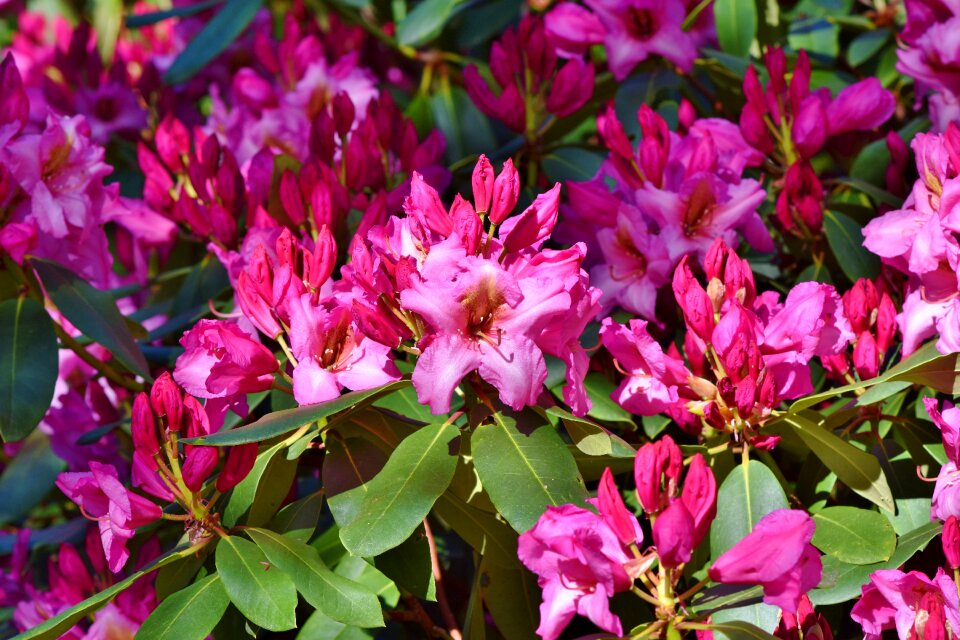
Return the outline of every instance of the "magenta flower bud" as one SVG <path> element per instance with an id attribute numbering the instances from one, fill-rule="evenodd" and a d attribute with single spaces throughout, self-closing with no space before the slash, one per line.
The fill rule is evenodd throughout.
<path id="1" fill-rule="evenodd" d="M 689 130 L 697 120 L 697 114 L 695 109 L 691 102 L 685 98 L 682 98 L 678 110 L 678 119 L 681 127 L 685 130 Z"/>
<path id="2" fill-rule="evenodd" d="M 251 68 L 242 68 L 235 73 L 233 80 L 232 87 L 238 101 L 251 108 L 260 110 L 277 106 L 277 97 L 271 84 Z"/>
<path id="3" fill-rule="evenodd" d="M 160 445 L 153 413 L 148 396 L 142 392 L 135 397 L 132 409 L 131 422 L 131 428 L 132 438 L 135 449 L 143 451 L 148 456 L 152 456 L 160 451 Z"/>
<path id="4" fill-rule="evenodd" d="M 956 516 L 950 515 L 944 523 L 941 537 L 944 554 L 948 564 L 952 569 L 956 569 L 960 568 L 960 521 Z"/>
<path id="5" fill-rule="evenodd" d="M 871 379 L 877 376 L 879 371 L 880 355 L 877 348 L 877 344 L 873 336 L 870 332 L 862 332 L 858 338 L 853 351 L 853 364 L 858 375 L 861 380 L 866 380 Z"/>
<path id="6" fill-rule="evenodd" d="M 891 157 L 891 162 L 885 170 L 885 184 L 887 191 L 902 197 L 906 195 L 907 189 L 905 178 L 906 169 L 909 159 L 909 149 L 904 141 L 897 132 L 891 131 L 886 136 L 885 143 Z M 951 121 L 950 126 L 957 127 Z M 960 163 L 960 156 L 956 159 Z M 954 165 L 960 169 L 960 165 Z"/>
<path id="7" fill-rule="evenodd" d="M 306 219 L 306 211 L 298 182 L 295 175 L 291 170 L 286 169 L 281 176 L 279 188 L 279 198 L 284 210 L 292 223 L 296 226 L 301 225 Z"/>
<path id="8" fill-rule="evenodd" d="M 872 310 L 877 306 L 877 294 L 876 289 L 872 281 L 862 278 L 856 281 L 853 287 L 842 296 L 844 314 L 850 323 L 851 329 L 854 333 L 859 334 L 870 329 L 870 318 Z"/>
<path id="9" fill-rule="evenodd" d="M 508 252 L 515 252 L 528 247 L 539 249 L 545 240 L 550 236 L 557 221 L 559 210 L 560 183 L 556 183 L 550 191 L 538 195 L 530 206 L 518 216 L 511 219 L 503 224 L 500 230 L 499 236 Z"/>
<path id="10" fill-rule="evenodd" d="M 749 105 L 761 111 L 761 117 L 766 108 L 765 92 L 760 82 L 758 74 L 755 68 L 751 65 L 747 69 L 745 73 L 743 85 L 743 93 Z"/>
<path id="11" fill-rule="evenodd" d="M 155 380 L 150 393 L 150 403 L 154 413 L 158 416 L 167 418 L 167 429 L 175 432 L 180 430 L 182 424 L 183 402 L 181 391 L 179 387 L 172 378 L 169 372 L 164 372 Z"/>
<path id="12" fill-rule="evenodd" d="M 711 401 L 704 406 L 703 413 L 704 420 L 711 426 L 716 429 L 724 429 L 726 422 L 716 402 Z"/>
<path id="13" fill-rule="evenodd" d="M 174 173 L 178 173 L 184 170 L 183 158 L 190 155 L 190 135 L 185 125 L 179 120 L 168 114 L 157 127 L 155 138 L 157 153 L 164 164 Z"/>
<path id="14" fill-rule="evenodd" d="M 646 179 L 658 186 L 662 185 L 666 165 L 670 150 L 670 132 L 666 122 L 662 117 L 647 105 L 643 103 L 638 112 L 638 116 L 643 136 L 638 149 L 640 167 Z"/>
<path id="15" fill-rule="evenodd" d="M 709 577 L 716 582 L 727 584 L 752 584 L 762 586 L 764 602 L 779 607 L 788 613 L 796 613 L 801 596 L 818 585 L 822 576 L 822 564 L 820 555 L 810 542 L 815 530 L 815 523 L 809 515 L 799 510 L 781 509 L 772 512 L 763 517 L 749 534 L 719 557 L 709 569 Z"/>
<path id="16" fill-rule="evenodd" d="M 705 537 L 716 514 L 716 506 L 717 490 L 716 481 L 712 471 L 701 454 L 694 454 L 684 479 L 684 483 L 680 498 L 693 519 L 692 548 L 696 548 Z"/>
<path id="17" fill-rule="evenodd" d="M 184 412 L 184 428 L 183 430 L 187 438 L 203 437 L 212 433 L 211 425 L 206 411 L 196 398 L 190 395 L 186 395 L 183 402 Z"/>
<path id="18" fill-rule="evenodd" d="M 608 466 L 603 473 L 598 488 L 597 506 L 602 518 L 614 532 L 623 545 L 638 544 L 642 541 L 642 535 L 635 517 L 627 509 L 616 485 L 611 471 Z"/>
<path id="19" fill-rule="evenodd" d="M 742 136 L 748 144 L 765 154 L 769 154 L 773 152 L 774 148 L 774 144 L 770 137 L 764 117 L 764 113 L 752 103 L 748 103 L 740 113 L 739 124 Z"/>
<path id="20" fill-rule="evenodd" d="M 519 195 L 519 175 L 513 164 L 512 159 L 508 158 L 504 163 L 499 174 L 494 181 L 492 201 L 489 216 L 492 223 L 498 225 L 510 215 L 516 205 Z"/>
<path id="21" fill-rule="evenodd" d="M 613 103 L 606 106 L 597 117 L 597 129 L 600 137 L 606 147 L 615 155 L 629 162 L 634 159 L 634 150 L 626 133 L 616 114 Z"/>
<path id="22" fill-rule="evenodd" d="M 485 214 L 489 211 L 493 195 L 494 182 L 495 178 L 493 168 L 486 156 L 481 154 L 475 167 L 472 176 L 472 185 L 475 211 L 479 214 Z"/>
<path id="23" fill-rule="evenodd" d="M 21 76 L 11 53 L 7 52 L 0 66 L 0 92 L 4 97 L 0 104 L 0 128 L 13 124 L 17 126 L 13 132 L 19 132 L 27 123 L 29 116 L 30 106 L 28 97 L 24 89 Z"/>
<path id="24" fill-rule="evenodd" d="M 647 514 L 656 514 L 667 504 L 668 498 L 675 494 L 682 468 L 682 453 L 670 436 L 664 436 L 661 440 L 643 445 L 636 455 L 634 470 L 638 499 Z"/>
<path id="25" fill-rule="evenodd" d="M 756 403 L 756 380 L 753 375 L 749 374 L 740 379 L 736 384 L 734 394 L 735 400 L 735 404 L 741 416 L 748 416 L 752 414 Z"/>
<path id="26" fill-rule="evenodd" d="M 881 353 L 886 353 L 892 345 L 897 331 L 897 324 L 896 320 L 897 312 L 894 304 L 887 293 L 882 293 L 877 309 L 876 329 L 877 347 Z"/>
<path id="27" fill-rule="evenodd" d="M 96 589 L 93 580 L 81 555 L 72 544 L 62 544 L 59 549 L 57 560 L 57 566 L 60 576 L 68 583 L 70 590 L 85 594 L 94 593 Z"/>
<path id="28" fill-rule="evenodd" d="M 827 118 L 827 114 L 822 102 L 817 96 L 809 96 L 800 106 L 799 110 L 796 114 L 791 130 L 791 135 L 795 148 L 802 158 L 810 159 L 821 149 L 826 139 L 827 129 L 824 125 Z"/>
<path id="29" fill-rule="evenodd" d="M 223 493 L 233 488 L 247 476 L 255 464 L 258 452 L 258 443 L 249 443 L 230 447 L 223 467 L 216 481 L 216 490 Z"/>
<path id="30" fill-rule="evenodd" d="M 708 280 L 717 279 L 723 281 L 725 277 L 726 265 L 728 258 L 732 252 L 722 238 L 718 237 L 711 245 L 708 250 L 704 259 L 704 270 Z"/>
<path id="31" fill-rule="evenodd" d="M 202 488 L 204 482 L 214 470 L 219 460 L 219 451 L 217 447 L 209 446 L 192 446 L 185 452 L 185 460 L 182 466 L 182 472 L 184 483 L 190 491 L 197 492 Z"/>
<path id="32" fill-rule="evenodd" d="M 337 249 L 335 240 L 329 228 L 325 226 L 320 229 L 313 252 L 304 249 L 304 269 L 303 280 L 312 290 L 317 290 L 329 279 L 333 272 L 337 256 Z"/>
<path id="33" fill-rule="evenodd" d="M 341 138 L 346 137 L 353 125 L 356 113 L 354 104 L 346 92 L 339 92 L 334 97 L 332 105 L 334 123 L 337 132 Z"/>
<path id="34" fill-rule="evenodd" d="M 662 565 L 669 568 L 676 567 L 689 561 L 694 544 L 693 540 L 694 520 L 683 502 L 678 499 L 672 499 L 667 507 L 657 516 L 652 528 L 653 541 Z"/>
<path id="35" fill-rule="evenodd" d="M 771 90 L 775 93 L 783 93 L 787 88 L 785 79 L 786 71 L 786 57 L 782 48 L 778 47 L 768 48 L 764 55 L 764 62 L 769 74 Z M 801 52 L 801 56 L 805 57 L 805 53 Z M 798 58 L 798 66 L 801 64 Z"/>
<path id="36" fill-rule="evenodd" d="M 468 255 L 473 255 L 477 254 L 483 230 L 482 221 L 471 205 L 458 194 L 457 194 L 449 212 L 453 222 L 453 233 L 459 236 Z"/>
<path id="37" fill-rule="evenodd" d="M 582 107 L 593 95 L 595 76 L 595 70 L 591 63 L 578 58 L 569 59 L 566 63 L 554 77 L 545 105 L 548 111 L 558 117 L 565 117 L 572 114 Z"/>
<path id="38" fill-rule="evenodd" d="M 952 630 L 948 630 L 948 626 L 943 595 L 928 591 L 923 594 L 920 599 L 917 613 L 909 637 L 927 640 L 949 640 L 955 636 Z M 927 615 L 918 615 L 922 611 Z"/>
<path id="39" fill-rule="evenodd" d="M 392 349 L 397 347 L 401 343 L 402 336 L 393 323 L 385 316 L 372 310 L 355 299 L 352 306 L 353 319 L 362 334 Z"/>
<path id="40" fill-rule="evenodd" d="M 709 342 L 715 323 L 713 303 L 707 293 L 693 275 L 688 265 L 689 256 L 684 256 L 674 271 L 673 281 L 672 285 L 675 298 L 683 313 L 686 324 L 696 335 L 706 342 Z"/>
<path id="41" fill-rule="evenodd" d="M 239 305 L 245 317 L 259 330 L 274 340 L 283 331 L 273 312 L 271 305 L 261 295 L 256 284 L 247 272 L 243 270 L 238 277 L 236 292 Z"/>
<path id="42" fill-rule="evenodd" d="M 436 190 L 425 182 L 421 174 L 414 171 L 411 179 L 410 192 L 403 205 L 404 211 L 428 229 L 444 237 L 448 237 L 452 230 L 452 223 L 448 214 L 441 202 L 439 195 Z"/>
<path id="43" fill-rule="evenodd" d="M 828 136 L 834 136 L 849 132 L 871 130 L 881 126 L 893 115 L 896 105 L 896 101 L 892 93 L 886 89 L 877 78 L 871 77 L 846 87 L 828 104 L 826 111 L 827 118 L 826 122 Z"/>

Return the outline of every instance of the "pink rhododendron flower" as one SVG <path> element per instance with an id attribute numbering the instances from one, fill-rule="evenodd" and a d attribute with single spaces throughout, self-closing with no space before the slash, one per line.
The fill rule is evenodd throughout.
<path id="1" fill-rule="evenodd" d="M 538 584 L 543 592 L 543 601 L 540 608 L 540 624 L 536 632 L 545 640 L 556 640 L 575 615 L 583 615 L 603 630 L 618 636 L 622 634 L 621 621 L 609 610 L 609 600 L 615 593 L 629 589 L 632 580 L 622 566 L 631 559 L 623 548 L 615 532 L 594 512 L 573 505 L 549 506 L 533 528 L 520 536 L 518 554 L 524 565 L 538 576 Z"/>
<path id="2" fill-rule="evenodd" d="M 716 582 L 731 584 L 757 584 L 763 586 L 764 602 L 777 606 L 789 613 L 797 612 L 802 595 L 819 584 L 822 572 L 820 555 L 810 542 L 814 534 L 815 522 L 804 511 L 781 509 L 765 515 L 747 536 L 720 556 L 709 569 L 709 577 Z"/>
<path id="3" fill-rule="evenodd" d="M 851 617 L 863 627 L 864 635 L 867 640 L 879 640 L 884 631 L 894 629 L 901 640 L 920 637 L 945 638 L 955 635 L 960 628 L 960 603 L 954 581 L 939 568 L 933 580 L 918 571 L 880 570 L 870 575 L 870 582 L 862 587 L 862 597 L 853 607 Z"/>
<path id="4" fill-rule="evenodd" d="M 85 516 L 98 521 L 103 548 L 111 571 L 119 572 L 130 556 L 125 543 L 133 537 L 135 529 L 161 518 L 161 507 L 146 499 L 127 490 L 119 481 L 116 469 L 112 466 L 92 461 L 89 464 L 90 472 L 71 472 L 61 473 L 57 481 L 57 486 L 80 507 Z"/>

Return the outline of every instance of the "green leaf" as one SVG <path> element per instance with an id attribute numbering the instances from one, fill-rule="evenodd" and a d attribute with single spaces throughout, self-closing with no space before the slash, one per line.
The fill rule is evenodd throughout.
<path id="1" fill-rule="evenodd" d="M 205 545 L 201 550 L 166 566 L 159 570 L 154 580 L 154 586 L 158 601 L 163 601 L 170 596 L 189 586 L 206 561 L 209 554 L 213 549 L 213 545 Z"/>
<path id="2" fill-rule="evenodd" d="M 189 43 L 177 57 L 164 76 L 165 82 L 170 85 L 183 84 L 226 49 L 247 27 L 262 5 L 262 0 L 228 0 L 217 13 Z"/>
<path id="3" fill-rule="evenodd" d="M 493 415 L 497 423 L 478 426 L 471 439 L 475 467 L 486 491 L 502 515 L 516 531 L 522 532 L 531 528 L 549 505 L 557 506 L 568 503 L 582 504 L 586 497 L 585 486 L 576 464 L 556 430 L 550 425 L 539 426 L 528 433 L 520 431 L 514 419 L 498 413 Z"/>
<path id="4" fill-rule="evenodd" d="M 297 460 L 288 460 L 284 454 L 286 443 L 280 442 L 258 454 L 255 464 L 248 475 L 233 489 L 223 514 L 224 522 L 228 527 L 232 527 L 247 513 L 246 525 L 251 526 L 261 526 L 271 518 L 287 496 L 296 471 Z"/>
<path id="5" fill-rule="evenodd" d="M 814 58 L 826 59 L 826 61 L 832 61 L 839 54 L 839 36 L 840 30 L 838 26 L 828 19 L 811 17 L 794 21 L 790 26 L 788 41 L 791 47 L 796 50 L 804 49 Z"/>
<path id="6" fill-rule="evenodd" d="M 96 45 L 102 61 L 108 64 L 113 61 L 114 54 L 123 18 L 123 5 L 122 0 L 94 0 L 93 5 L 92 25 L 96 34 Z"/>
<path id="7" fill-rule="evenodd" d="M 606 422 L 620 422 L 634 424 L 630 414 L 611 398 L 611 393 L 615 391 L 616 385 L 606 377 L 596 372 L 591 372 L 585 378 L 584 385 L 592 404 L 588 414 L 592 418 Z M 562 398 L 562 394 L 557 388 L 557 395 Z"/>
<path id="8" fill-rule="evenodd" d="M 891 193 L 882 189 L 867 181 L 851 177 L 839 178 L 839 182 L 848 186 L 869 196 L 878 203 L 889 205 L 893 207 L 900 207 L 903 203 L 903 199 L 898 197 Z"/>
<path id="9" fill-rule="evenodd" d="M 397 40 L 399 44 L 414 47 L 427 43 L 439 35 L 444 25 L 450 17 L 454 7 L 458 4 L 458 0 L 422 0 L 397 26 Z"/>
<path id="10" fill-rule="evenodd" d="M 288 538 L 305 543 L 309 542 L 315 531 L 319 520 L 323 504 L 324 495 L 321 490 L 294 502 L 282 508 L 272 520 L 269 528 L 273 531 L 284 534 Z"/>
<path id="11" fill-rule="evenodd" d="M 115 358 L 132 372 L 146 379 L 151 380 L 146 360 L 130 333 L 124 318 L 110 294 L 96 289 L 73 273 L 57 264 L 45 260 L 33 259 L 32 263 L 50 298 L 67 320 L 86 336 L 108 349 Z"/>
<path id="12" fill-rule="evenodd" d="M 513 529 L 493 515 L 468 504 L 448 491 L 440 497 L 435 505 L 435 512 L 468 544 L 478 553 L 491 561 L 506 566 L 511 566 L 516 562 L 517 536 Z"/>
<path id="13" fill-rule="evenodd" d="M 258 546 L 237 536 L 225 536 L 220 539 L 215 556 L 216 567 L 233 604 L 254 624 L 272 631 L 283 631 L 296 628 L 297 595 L 293 580 L 282 569 L 272 566 Z"/>
<path id="14" fill-rule="evenodd" d="M 397 546 L 409 537 L 428 513 L 437 499 L 449 485 L 455 471 L 459 444 L 459 427 L 450 423 L 427 425 L 404 439 L 390 457 L 383 469 L 366 485 L 367 489 L 355 518 L 340 531 L 340 537 L 346 549 L 356 556 L 366 557 L 374 556 Z"/>
<path id="15" fill-rule="evenodd" d="M 291 577 L 296 587 L 308 602 L 331 618 L 344 624 L 363 627 L 383 627 L 383 619 L 377 595 L 364 586 L 339 575 L 327 568 L 315 548 L 269 530 L 253 528 L 246 531 L 262 550 L 273 565 Z"/>
<path id="16" fill-rule="evenodd" d="M 124 579 L 25 632 L 18 636 L 18 640 L 55 640 L 62 637 L 68 630 L 84 618 L 91 615 L 109 602 L 120 593 L 128 588 L 142 576 L 189 555 L 195 552 L 194 547 L 178 547 L 167 554 L 156 559 L 138 571 L 133 573 Z"/>
<path id="17" fill-rule="evenodd" d="M 336 566 L 335 573 L 354 582 L 364 586 L 375 592 L 382 602 L 389 607 L 394 607 L 399 602 L 400 594 L 395 584 L 386 576 L 372 565 L 362 558 L 350 555 L 344 555 Z"/>
<path id="18" fill-rule="evenodd" d="M 816 523 L 816 529 L 812 543 L 822 551 L 844 562 L 862 565 L 885 561 L 891 557 L 896 547 L 896 535 L 890 521 L 878 512 L 844 506 L 825 508 L 813 516 Z"/>
<path id="19" fill-rule="evenodd" d="M 632 458 L 636 455 L 635 449 L 621 438 L 607 429 L 585 418 L 580 418 L 560 407 L 555 406 L 547 409 L 545 413 L 562 419 L 566 430 L 578 449 L 589 455 L 603 456 L 609 455 Z"/>
<path id="20" fill-rule="evenodd" d="M 45 414 L 53 398 L 59 367 L 57 342 L 51 321 L 41 304 L 32 298 L 0 301 L 0 436 L 6 442 L 21 440 L 32 432 Z"/>
<path id="21" fill-rule="evenodd" d="M 415 390 L 411 387 L 405 387 L 385 396 L 374 402 L 374 406 L 386 409 L 404 417 L 426 423 L 432 422 L 435 418 L 428 406 L 420 404 L 417 398 Z"/>
<path id="22" fill-rule="evenodd" d="M 373 389 L 350 392 L 328 402 L 278 411 L 268 414 L 254 423 L 235 429 L 216 433 L 209 436 L 183 439 L 183 443 L 217 446 L 233 445 L 261 441 L 296 430 L 301 427 L 340 412 L 354 409 L 394 391 L 410 385 L 409 380 L 399 380 Z"/>
<path id="23" fill-rule="evenodd" d="M 328 505 L 335 520 L 342 527 L 346 526 L 355 519 L 365 494 L 369 492 L 369 482 L 382 470 L 388 458 L 388 454 L 365 438 L 357 437 L 341 438 L 337 432 L 332 432 L 326 440 L 326 450 L 322 470 L 322 479 L 324 488 L 328 496 Z"/>
<path id="24" fill-rule="evenodd" d="M 752 624 L 742 621 L 731 621 L 729 622 L 712 623 L 710 627 L 714 632 L 718 632 L 732 640 L 744 640 L 748 639 L 765 640 L 776 640 L 775 636 Z"/>
<path id="25" fill-rule="evenodd" d="M 429 601 L 436 601 L 436 586 L 432 568 L 429 543 L 421 526 L 408 539 L 398 546 L 381 554 L 375 558 L 375 566 L 398 586 L 408 591 L 419 598 Z"/>
<path id="26" fill-rule="evenodd" d="M 53 487 L 58 476 L 66 467 L 66 463 L 52 452 L 48 437 L 39 431 L 29 436 L 17 453 L 0 475 L 0 496 L 4 496 L 0 503 L 0 525 L 20 521 L 44 498 Z"/>
<path id="27" fill-rule="evenodd" d="M 781 418 L 789 424 L 826 467 L 835 473 L 840 480 L 860 495 L 888 511 L 893 512 L 895 508 L 892 494 L 879 462 L 877 458 L 857 448 L 803 416 L 788 413 Z"/>
<path id="28" fill-rule="evenodd" d="M 756 35 L 758 23 L 757 12 L 755 0 L 715 0 L 713 7 L 718 41 L 723 51 L 741 58 L 747 58 L 753 41 Z"/>
<path id="29" fill-rule="evenodd" d="M 847 50 L 847 59 L 851 66 L 856 67 L 867 61 L 880 51 L 890 38 L 891 32 L 886 29 L 875 29 L 877 30 L 868 31 L 857 36 L 850 44 Z"/>
<path id="30" fill-rule="evenodd" d="M 848 216 L 837 211 L 827 210 L 824 214 L 824 231 L 833 254 L 847 278 L 853 283 L 860 278 L 873 279 L 879 273 L 880 261 L 878 257 L 870 252 L 862 245 L 863 239 L 860 225 Z"/>
<path id="31" fill-rule="evenodd" d="M 208 636 L 225 612 L 230 601 L 218 574 L 213 574 L 166 598 L 149 616 L 143 623 L 136 635 L 136 640 L 202 640 Z"/>
<path id="32" fill-rule="evenodd" d="M 913 383 L 906 381 L 893 381 L 878 384 L 872 387 L 860 396 L 855 403 L 859 406 L 865 406 L 885 400 L 903 390 L 910 387 Z"/>
<path id="33" fill-rule="evenodd" d="M 369 631 L 355 626 L 351 626 L 338 622 L 327 616 L 321 611 L 315 610 L 301 628 L 297 636 L 297 640 L 368 640 L 374 637 Z"/>
<path id="34" fill-rule="evenodd" d="M 606 157 L 592 151 L 577 147 L 562 147 L 543 157 L 543 168 L 546 175 L 553 181 L 587 181 L 593 179 Z"/>
<path id="35" fill-rule="evenodd" d="M 482 561 L 478 570 L 481 574 L 482 596 L 498 629 L 507 640 L 534 638 L 539 615 L 541 593 L 535 576 L 515 561 L 512 567 L 501 566 L 495 563 Z"/>
<path id="36" fill-rule="evenodd" d="M 495 138 L 491 127 L 486 117 L 473 103 L 464 89 L 454 86 L 450 86 L 448 82 L 444 82 L 437 91 L 430 96 L 430 107 L 435 126 L 443 132 L 447 144 L 446 158 L 449 163 L 456 162 L 469 155 L 481 153 L 495 147 Z"/>
<path id="37" fill-rule="evenodd" d="M 746 464 L 735 467 L 722 483 L 717 495 L 717 513 L 710 530 L 710 546 L 711 554 L 715 559 L 731 548 L 749 533 L 761 518 L 774 510 L 788 508 L 788 503 L 784 492 L 772 471 L 759 461 L 751 460 Z"/>
<path id="38" fill-rule="evenodd" d="M 222 0 L 205 0 L 205 1 L 186 6 L 178 7 L 167 10 L 132 15 L 128 15 L 125 20 L 125 26 L 129 28 L 138 28 L 152 25 L 170 18 L 191 16 L 221 4 Z"/>

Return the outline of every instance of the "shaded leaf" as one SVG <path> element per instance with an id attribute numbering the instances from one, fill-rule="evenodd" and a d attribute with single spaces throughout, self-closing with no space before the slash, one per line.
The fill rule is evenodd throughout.
<path id="1" fill-rule="evenodd" d="M 166 598 L 149 616 L 143 623 L 136 634 L 137 640 L 202 640 L 207 637 L 222 617 L 230 601 L 218 574 L 213 574 Z"/>
<path id="2" fill-rule="evenodd" d="M 165 82 L 172 85 L 184 83 L 192 77 L 227 48 L 248 26 L 262 5 L 262 0 L 228 0 L 217 13 L 187 45 L 170 66 L 164 77 Z"/>

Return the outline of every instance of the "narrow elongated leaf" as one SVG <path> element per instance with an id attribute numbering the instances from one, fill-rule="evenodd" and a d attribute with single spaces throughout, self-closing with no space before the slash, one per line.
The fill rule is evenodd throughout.
<path id="1" fill-rule="evenodd" d="M 30 297 L 0 302 L 0 436 L 6 442 L 21 440 L 31 433 L 45 414 L 52 400 L 58 373 L 57 341 L 50 319 L 40 303 Z"/>
<path id="2" fill-rule="evenodd" d="M 340 537 L 346 549 L 355 555 L 363 557 L 375 556 L 400 544 L 409 537 L 429 512 L 436 500 L 448 487 L 455 471 L 459 444 L 459 428 L 455 425 L 448 423 L 426 426 L 404 439 L 390 457 L 383 469 L 366 485 L 367 490 L 352 521 L 340 531 Z"/>
<path id="3" fill-rule="evenodd" d="M 762 640 L 775 640 L 776 637 L 752 624 L 741 621 L 733 621 L 711 624 L 710 627 L 714 632 L 718 632 L 734 640 L 745 640 L 749 639 Z"/>
<path id="4" fill-rule="evenodd" d="M 82 619 L 98 610 L 144 575 L 187 556 L 194 552 L 193 547 L 178 547 L 167 554 L 158 558 L 130 576 L 31 629 L 18 636 L 18 640 L 56 640 Z"/>
<path id="5" fill-rule="evenodd" d="M 743 58 L 748 57 L 752 41 L 756 35 L 758 20 L 755 0 L 715 0 L 713 7 L 718 40 L 722 50 L 730 54 Z"/>
<path id="6" fill-rule="evenodd" d="M 896 548 L 896 534 L 888 519 L 878 512 L 843 506 L 825 508 L 815 514 L 816 528 L 812 543 L 822 551 L 844 562 L 863 565 L 889 560 Z"/>
<path id="7" fill-rule="evenodd" d="M 772 471 L 759 461 L 751 460 L 745 465 L 739 465 L 727 476 L 718 491 L 717 500 L 717 515 L 710 529 L 710 548 L 712 557 L 717 558 L 751 532 L 758 521 L 767 514 L 775 510 L 789 507 L 786 496 Z"/>
<path id="8" fill-rule="evenodd" d="M 204 437 L 184 439 L 184 443 L 220 446 L 258 442 L 293 431 L 303 426 L 338 413 L 356 408 L 410 384 L 409 380 L 400 380 L 374 389 L 350 392 L 328 402 L 278 411 L 268 414 L 256 422 L 236 429 L 220 432 Z"/>
<path id="9" fill-rule="evenodd" d="M 538 427 L 528 434 L 520 431 L 512 418 L 495 413 L 496 424 L 482 425 L 475 430 L 471 440 L 475 466 L 482 483 L 500 512 L 517 532 L 522 532 L 531 528 L 547 507 L 569 503 L 582 504 L 586 496 L 584 483 L 574 459 L 553 427 L 549 425 Z"/>
<path id="10" fill-rule="evenodd" d="M 59 473 L 66 469 L 66 463 L 51 450 L 49 440 L 46 435 L 38 431 L 29 437 L 17 454 L 0 475 L 0 496 L 4 496 L 0 503 L 0 525 L 19 520 L 28 514 L 30 510 L 42 500 L 53 487 Z"/>
<path id="11" fill-rule="evenodd" d="M 265 529 L 250 529 L 246 531 L 265 554 L 271 563 L 291 577 L 295 586 L 309 603 L 334 620 L 344 624 L 362 627 L 379 627 L 384 625 L 378 598 L 375 593 L 368 588 L 335 573 L 328 569 L 314 548 L 291 538 Z"/>
<path id="12" fill-rule="evenodd" d="M 59 265 L 45 260 L 36 259 L 32 262 L 50 298 L 67 320 L 86 336 L 108 349 L 115 358 L 132 372 L 146 379 L 151 379 L 145 358 L 131 335 L 124 318 L 110 294 L 96 289 L 73 273 Z"/>
<path id="13" fill-rule="evenodd" d="M 123 0 L 94 0 L 92 22 L 97 36 L 96 43 L 102 61 L 108 64 L 112 62 L 123 17 Z"/>
<path id="14" fill-rule="evenodd" d="M 262 0 L 228 0 L 225 4 L 184 49 L 178 56 L 167 71 L 164 80 L 169 84 L 180 84 L 190 79 L 209 62 L 226 49 L 247 27 L 262 5 Z"/>
<path id="15" fill-rule="evenodd" d="M 857 448 L 803 416 L 791 414 L 787 414 L 782 417 L 795 431 L 826 467 L 835 473 L 840 480 L 856 492 L 887 511 L 893 512 L 895 507 L 892 494 L 879 462 L 875 457 Z"/>
<path id="16" fill-rule="evenodd" d="M 197 14 L 221 4 L 222 0 L 206 0 L 191 5 L 173 8 L 172 9 L 132 15 L 128 15 L 125 20 L 126 27 L 131 28 L 138 28 L 151 25 L 173 17 L 185 17 Z"/>
<path id="17" fill-rule="evenodd" d="M 213 574 L 168 597 L 152 612 L 139 629 L 136 636 L 137 640 L 202 640 L 208 636 L 223 615 L 230 601 L 218 574 Z"/>
<path id="18" fill-rule="evenodd" d="M 400 44 L 415 47 L 426 43 L 438 36 L 459 0 L 422 0 L 397 26 L 397 39 Z"/>
<path id="19" fill-rule="evenodd" d="M 860 278 L 874 278 L 879 273 L 880 263 L 879 258 L 862 246 L 863 238 L 860 225 L 848 216 L 836 211 L 829 210 L 824 212 L 824 232 L 834 255 L 842 270 L 849 280 L 853 282 Z"/>
<path id="20" fill-rule="evenodd" d="M 227 536 L 221 538 L 216 550 L 215 560 L 217 569 L 230 599 L 240 612 L 256 625 L 272 631 L 284 631 L 296 627 L 297 591 L 290 576 L 279 568 L 271 566 L 258 546 L 237 536 Z"/>

